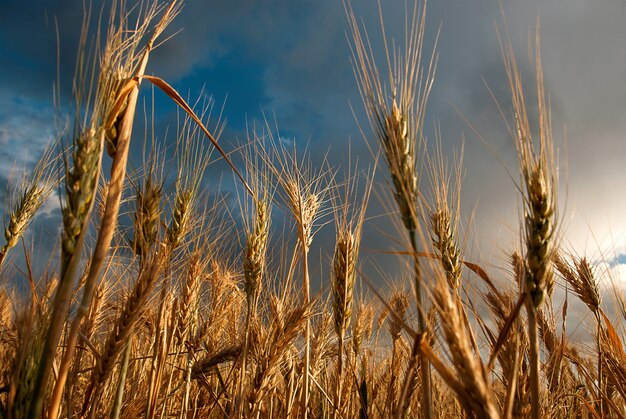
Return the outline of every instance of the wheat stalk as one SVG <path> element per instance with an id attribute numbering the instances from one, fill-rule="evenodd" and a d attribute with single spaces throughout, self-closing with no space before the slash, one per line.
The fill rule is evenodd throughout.
<path id="1" fill-rule="evenodd" d="M 330 177 L 330 169 L 313 171 L 309 162 L 305 161 L 306 155 L 298 161 L 296 143 L 293 144 L 293 151 L 289 152 L 281 142 L 279 146 L 274 146 L 273 151 L 276 162 L 273 162 L 270 156 L 264 155 L 263 159 L 268 165 L 270 171 L 275 175 L 278 184 L 282 187 L 283 201 L 289 210 L 296 223 L 299 252 L 302 264 L 302 284 L 303 304 L 310 304 L 310 279 L 308 255 L 313 237 L 316 231 L 316 222 L 326 214 L 324 206 L 329 189 Z M 305 330 L 304 372 L 302 376 L 301 413 L 305 419 L 308 415 L 310 363 L 310 325 L 307 319 Z M 268 134 L 269 140 L 272 144 L 276 144 L 272 135 Z"/>
<path id="2" fill-rule="evenodd" d="M 261 290 L 266 262 L 266 251 L 268 242 L 270 222 L 270 203 L 266 196 L 254 196 L 256 210 L 254 227 L 252 231 L 248 231 L 247 240 L 244 251 L 244 291 L 246 295 L 247 304 L 247 308 L 243 351 L 241 365 L 241 372 L 238 411 L 241 416 L 243 413 L 243 405 L 244 399 L 243 394 L 247 373 L 246 368 L 249 346 L 249 331 L 251 322 L 255 319 L 256 313 L 257 301 Z"/>
<path id="3" fill-rule="evenodd" d="M 553 143 L 549 109 L 546 104 L 539 41 L 539 28 L 537 24 L 535 56 L 537 75 L 537 92 L 539 127 L 539 151 L 534 147 L 524 96 L 521 78 L 510 41 L 505 45 L 499 37 L 510 89 L 515 121 L 513 133 L 520 166 L 524 209 L 524 221 L 523 234 L 526 246 L 525 253 L 525 278 L 524 289 L 528 296 L 527 308 L 529 320 L 528 324 L 530 337 L 532 407 L 531 416 L 536 419 L 541 416 L 540 408 L 539 355 L 539 346 L 537 336 L 537 311 L 553 286 L 553 278 L 551 262 L 554 251 L 554 239 L 556 228 L 556 177 L 553 153 Z"/>
<path id="4" fill-rule="evenodd" d="M 243 251 L 244 291 L 246 298 L 247 306 L 243 347 L 240 368 L 240 376 L 238 392 L 237 414 L 240 416 L 244 414 L 244 391 L 248 374 L 247 366 L 250 342 L 250 328 L 252 323 L 256 321 L 257 302 L 262 289 L 266 269 L 272 208 L 273 190 L 269 177 L 270 166 L 262 159 L 261 144 L 262 138 L 255 130 L 247 131 L 248 146 L 243 149 L 242 154 L 245 164 L 247 181 L 252 191 L 251 199 L 244 198 L 240 203 L 245 232 L 245 243 Z"/>
<path id="5" fill-rule="evenodd" d="M 395 411 L 395 406 L 399 391 L 398 392 L 397 384 L 399 380 L 400 367 L 399 350 L 400 352 L 401 333 L 406 322 L 406 316 L 409 305 L 409 301 L 406 293 L 402 290 L 395 290 L 389 299 L 389 323 L 388 328 L 392 344 L 392 348 L 390 366 L 390 375 L 387 387 L 386 403 L 383 407 L 383 414 L 392 415 Z"/>
<path id="6" fill-rule="evenodd" d="M 311 315 L 311 305 L 299 305 L 292 308 L 287 308 L 278 299 L 272 299 L 270 304 L 272 315 L 277 320 L 272 322 L 268 331 L 263 331 L 257 328 L 252 328 L 251 341 L 255 343 L 251 345 L 253 359 L 257 362 L 257 369 L 252 381 L 251 393 L 248 398 L 251 413 L 249 417 L 259 417 L 264 399 L 271 388 L 279 368 L 289 353 L 287 349 L 306 324 Z"/>
<path id="7" fill-rule="evenodd" d="M 66 195 L 65 204 L 62 209 L 63 219 L 63 229 L 61 242 L 61 276 L 54 301 L 54 308 L 52 313 L 40 364 L 38 368 L 35 388 L 30 407 L 27 417 L 34 418 L 38 416 L 43 407 L 43 400 L 63 326 L 69 310 L 71 295 L 74 285 L 74 277 L 79 261 L 89 217 L 94 204 L 101 160 L 101 151 L 102 135 L 99 130 L 93 128 L 83 129 L 77 126 L 74 138 L 73 165 L 70 169 L 66 167 L 65 181 Z"/>
<path id="8" fill-rule="evenodd" d="M 357 206 L 352 202 L 356 202 L 359 191 L 358 173 L 356 168 L 353 173 L 349 166 L 348 171 L 349 178 L 337 189 L 343 189 L 343 196 L 334 195 L 333 204 L 335 214 L 336 232 L 336 240 L 333 258 L 331 283 L 334 325 L 339 344 L 337 363 L 337 384 L 334 403 L 335 407 L 334 417 L 340 415 L 341 410 L 345 336 L 349 327 L 352 314 L 353 300 L 353 294 L 356 282 L 358 262 L 358 256 L 365 214 L 371 190 L 373 175 L 366 176 L 367 181 L 361 198 L 361 204 Z"/>
<path id="9" fill-rule="evenodd" d="M 205 264 L 200 258 L 200 254 L 197 250 L 190 258 L 182 294 L 179 298 L 177 318 L 177 326 L 174 331 L 179 349 L 184 347 L 188 335 L 193 336 L 196 332 L 195 328 L 197 324 L 198 318 L 199 301 L 203 275 L 204 274 Z M 189 349 L 187 360 L 185 388 L 185 397 L 181 414 L 185 415 L 188 408 L 193 360 L 193 350 Z M 188 346 L 188 348 L 192 348 L 194 346 Z"/>
<path id="10" fill-rule="evenodd" d="M 193 333 L 193 326 L 195 322 L 192 316 L 195 312 L 197 307 L 205 264 L 201 259 L 200 255 L 200 251 L 196 251 L 189 257 L 187 270 L 181 296 L 178 298 L 177 311 L 177 325 L 175 329 L 175 333 L 178 346 L 182 346 L 189 333 Z"/>
<path id="11" fill-rule="evenodd" d="M 491 290 L 484 296 L 490 310 L 494 314 L 498 332 L 504 330 L 512 322 L 513 333 L 501 345 L 502 349 L 498 350 L 498 340 L 502 332 L 490 334 L 490 339 L 492 343 L 492 351 L 498 351 L 497 354 L 492 353 L 490 363 L 491 365 L 496 355 L 503 370 L 504 384 L 508 390 L 505 399 L 504 417 L 515 417 L 528 415 L 530 402 L 529 388 L 525 385 L 528 381 L 528 368 L 525 356 L 520 356 L 527 352 L 528 346 L 528 339 L 518 315 L 515 314 L 515 300 L 520 300 L 514 292 L 502 292 L 494 285 Z M 518 286 L 522 285 L 525 268 L 523 257 L 519 253 L 514 252 L 511 259 L 513 270 Z"/>
<path id="12" fill-rule="evenodd" d="M 353 299 L 353 292 L 355 285 L 359 238 L 355 238 L 353 231 L 341 229 L 338 233 L 333 260 L 333 275 L 331 283 L 332 287 L 334 322 L 334 328 L 338 338 L 339 346 L 337 365 L 337 387 L 335 397 L 335 418 L 338 415 L 341 408 L 341 388 L 343 377 L 343 371 L 344 345 L 345 335 L 349 325 L 352 313 Z"/>
<path id="13" fill-rule="evenodd" d="M 159 238 L 159 229 L 161 225 L 161 200 L 163 192 L 163 165 L 159 163 L 158 152 L 154 144 L 146 163 L 146 169 L 136 189 L 134 202 L 135 208 L 132 214 L 134 237 L 129 241 L 132 251 L 138 259 L 140 268 L 141 269 L 148 256 L 153 253 L 153 248 Z M 133 339 L 132 338 L 125 344 L 115 400 L 114 415 L 119 413 L 123 399 L 125 382 Z M 163 318 L 162 312 L 167 311 L 168 303 L 164 301 L 167 294 L 168 284 L 162 287 L 158 326 L 160 330 Z M 160 369 L 153 367 L 160 359 L 160 350 L 164 349 L 158 336 L 154 351 L 152 373 L 156 370 L 160 373 Z M 158 388 L 160 375 L 151 376 L 150 395 L 152 397 L 154 388 Z M 152 398 L 149 397 L 148 406 L 151 407 Z M 153 413 L 148 409 L 148 418 Z"/>
<path id="14" fill-rule="evenodd" d="M 418 306 L 423 308 L 422 291 L 422 277 L 417 256 L 418 204 L 418 175 L 417 164 L 418 150 L 423 140 L 422 132 L 426 105 L 432 85 L 436 63 L 435 48 L 430 60 L 426 74 L 422 68 L 422 56 L 425 26 L 425 5 L 421 7 L 415 6 L 411 17 L 407 19 L 407 25 L 404 51 L 392 49 L 387 41 L 381 8 L 379 3 L 379 13 L 386 55 L 386 65 L 388 72 L 388 86 L 383 84 L 367 34 L 363 36 L 353 12 L 349 8 L 347 14 L 354 44 L 352 49 L 353 67 L 362 99 L 364 103 L 370 125 L 382 149 L 390 174 L 394 191 L 394 195 L 404 225 L 409 234 L 414 254 L 414 290 Z M 432 417 L 432 406 L 429 365 L 422 365 L 422 414 L 428 418 Z M 419 331 L 425 331 L 425 323 L 422 313 L 418 310 Z"/>

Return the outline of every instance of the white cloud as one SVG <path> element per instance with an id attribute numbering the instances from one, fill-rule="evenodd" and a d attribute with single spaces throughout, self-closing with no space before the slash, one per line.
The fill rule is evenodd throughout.
<path id="1" fill-rule="evenodd" d="M 609 276 L 617 287 L 626 293 L 626 263 L 618 263 L 610 268 L 609 272 Z"/>
<path id="2" fill-rule="evenodd" d="M 46 146 L 54 139 L 55 135 L 53 110 L 51 106 L 46 107 L 40 103 L 30 101 L 26 98 L 4 96 L 0 101 L 0 136 L 1 156 L 3 163 L 0 167 L 0 176 L 6 179 L 19 176 L 21 172 L 28 172 L 38 160 Z"/>

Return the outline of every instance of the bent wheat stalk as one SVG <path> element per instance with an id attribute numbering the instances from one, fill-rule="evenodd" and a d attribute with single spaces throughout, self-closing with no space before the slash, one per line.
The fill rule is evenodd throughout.
<path id="1" fill-rule="evenodd" d="M 77 86 L 76 97 L 77 115 L 74 123 L 72 160 L 72 166 L 66 161 L 65 185 L 66 193 L 65 202 L 62 209 L 63 227 L 61 246 L 61 271 L 41 360 L 38 366 L 34 390 L 28 412 L 28 418 L 37 418 L 41 413 L 49 379 L 64 324 L 69 310 L 76 272 L 81 256 L 82 246 L 85 239 L 86 229 L 95 200 L 100 171 L 104 133 L 99 124 L 102 113 L 106 111 L 106 99 L 111 95 L 111 84 L 102 84 L 97 86 L 96 97 L 93 102 L 89 101 L 93 88 L 89 81 L 96 72 L 96 62 L 85 68 L 82 61 L 87 53 L 85 44 L 88 27 L 88 17 L 83 23 L 77 70 L 74 81 Z M 86 107 L 85 114 L 91 113 L 88 123 L 79 116 Z"/>
<path id="2" fill-rule="evenodd" d="M 92 258 L 81 301 L 67 337 L 66 350 L 60 366 L 57 381 L 53 393 L 53 398 L 50 410 L 50 416 L 55 418 L 58 413 L 65 384 L 81 325 L 88 312 L 97 285 L 100 272 L 107 256 L 111 241 L 117 225 L 117 220 L 126 172 L 130 140 L 139 90 L 140 77 L 144 74 L 150 54 L 158 37 L 165 29 L 176 15 L 181 7 L 179 1 L 173 0 L 165 11 L 146 46 L 133 78 L 123 86 L 114 103 L 126 101 L 125 112 L 119 123 L 120 128 L 115 143 L 115 151 L 111 168 L 111 176 L 108 184 L 106 202 Z M 127 63 L 128 67 L 134 67 L 134 48 L 137 48 L 143 34 L 152 19 L 160 10 L 155 5 L 147 11 L 141 26 L 142 30 L 134 32 L 135 39 L 131 42 L 132 48 L 127 54 Z M 118 107 L 114 105 L 108 110 L 104 119 L 109 120 L 109 115 Z M 124 32 L 122 27 L 120 31 Z"/>

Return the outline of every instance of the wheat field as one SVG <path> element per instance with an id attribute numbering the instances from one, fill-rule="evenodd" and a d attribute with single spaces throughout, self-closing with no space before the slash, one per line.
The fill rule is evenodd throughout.
<path id="1" fill-rule="evenodd" d="M 510 261 L 496 272 L 474 256 L 463 237 L 465 219 L 461 216 L 462 158 L 446 156 L 438 141 L 424 136 L 426 108 L 438 67 L 437 42 L 425 43 L 426 5 L 418 2 L 407 7 L 406 40 L 398 44 L 385 37 L 385 28 L 367 28 L 348 2 L 344 6 L 355 81 L 366 117 L 358 123 L 372 154 L 372 164 L 349 163 L 346 169 L 314 164 L 309 154 L 277 139 L 272 122 L 249 127 L 246 137 L 234 151 L 219 141 L 225 124 L 215 123 L 213 103 L 185 99 L 168 81 L 145 72 L 152 52 L 170 39 L 162 34 L 181 10 L 183 0 L 145 1 L 135 8 L 114 0 L 101 17 L 86 12 L 74 78 L 75 110 L 33 169 L 11 192 L 4 216 L 5 241 L 0 251 L 0 417 L 5 418 L 166 418 L 280 417 L 343 418 L 471 417 L 480 418 L 597 418 L 626 416 L 626 302 L 621 288 L 610 289 L 611 301 L 602 301 L 603 272 L 585 256 L 568 251 L 563 230 L 559 191 L 559 162 L 553 136 L 549 95 L 544 89 L 539 27 L 531 43 L 534 85 L 525 84 L 505 23 L 497 33 L 511 102 L 500 105 L 518 156 L 518 173 L 514 183 L 520 201 L 519 248 L 503 249 Z M 368 227 L 367 208 L 383 188 L 403 251 L 389 249 L 406 268 L 401 278 L 388 285 L 363 268 L 363 233 Z M 150 85 L 179 109 L 174 158 L 166 158 L 166 144 L 138 138 L 133 125 L 142 115 L 140 85 Z M 29 253 L 26 232 L 48 198 L 58 190 L 62 213 L 57 250 L 40 276 L 32 272 L 43 256 Z M 238 186 L 233 202 L 205 194 L 207 166 L 219 158 L 229 165 Z M 321 228 L 334 230 L 335 246 L 324 251 L 328 287 L 314 288 L 311 248 Z M 589 313 L 588 336 L 570 336 L 567 331 L 568 301 L 577 299 Z M 144 141 L 141 165 L 129 166 L 129 144 Z M 272 224 L 280 210 L 294 228 L 281 232 Z M 382 51 L 373 49 L 371 39 L 382 29 Z M 565 301 L 555 298 L 555 290 L 568 290 Z M 381 185 L 374 182 L 377 172 L 387 180 Z M 25 258 L 11 257 L 23 250 Z"/>

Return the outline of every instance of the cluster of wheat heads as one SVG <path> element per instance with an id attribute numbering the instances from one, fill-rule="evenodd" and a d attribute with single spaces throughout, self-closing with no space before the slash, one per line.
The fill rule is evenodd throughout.
<path id="1" fill-rule="evenodd" d="M 541 64 L 537 42 L 537 107 L 538 115 L 528 115 L 522 81 L 509 41 L 501 44 L 512 97 L 511 134 L 518 149 L 523 210 L 520 249 L 512 250 L 509 274 L 496 278 L 478 263 L 467 261 L 460 218 L 461 159 L 449 165 L 440 146 L 429 147 L 423 133 L 424 114 L 436 63 L 435 51 L 423 67 L 425 8 L 417 6 L 408 16 L 405 47 L 388 47 L 385 62 L 390 77 L 384 82 L 364 28 L 348 8 L 357 83 L 376 139 L 382 153 L 401 226 L 398 242 L 406 241 L 407 272 L 386 291 L 363 273 L 360 253 L 374 171 L 349 167 L 341 181 L 342 169 L 315 168 L 310 157 L 276 139 L 276 128 L 251 129 L 240 152 L 244 163 L 238 215 L 227 198 L 203 195 L 201 186 L 212 148 L 204 144 L 205 136 L 228 159 L 217 143 L 223 124 L 207 130 L 210 106 L 201 107 L 199 115 L 163 80 L 143 74 L 150 50 L 181 7 L 178 1 L 144 4 L 132 14 L 114 1 L 101 50 L 89 51 L 87 15 L 76 77 L 77 111 L 71 132 L 64 132 L 72 146 L 56 157 L 53 147 L 46 150 L 34 172 L 11 193 L 5 217 L 5 243 L 0 251 L 0 417 L 328 417 L 534 417 L 623 417 L 626 413 L 626 354 L 623 346 L 626 305 L 620 290 L 613 290 L 618 316 L 609 315 L 602 297 L 607 274 L 587 259 L 561 250 L 557 214 L 557 180 L 548 105 L 543 91 Z M 169 160 L 161 144 L 150 144 L 144 161 L 133 171 L 126 166 L 140 81 L 148 80 L 166 92 L 188 115 L 177 131 L 175 158 Z M 62 198 L 61 253 L 40 276 L 35 276 L 27 249 L 23 267 L 10 257 L 29 225 L 59 181 Z M 556 305 L 551 295 L 557 286 L 583 303 L 591 314 L 589 343 L 581 346 L 565 330 L 569 304 Z M 325 278 L 318 278 L 309 266 L 309 253 L 320 227 L 334 225 L 336 242 L 327 252 Z M 271 226 L 281 212 L 294 228 L 280 234 Z M 29 283 L 28 293 L 12 285 L 23 275 Z M 110 176 L 102 175 L 102 160 L 112 158 Z M 312 281 L 328 284 L 312 295 Z M 539 120 L 537 142 L 529 120 Z"/>

